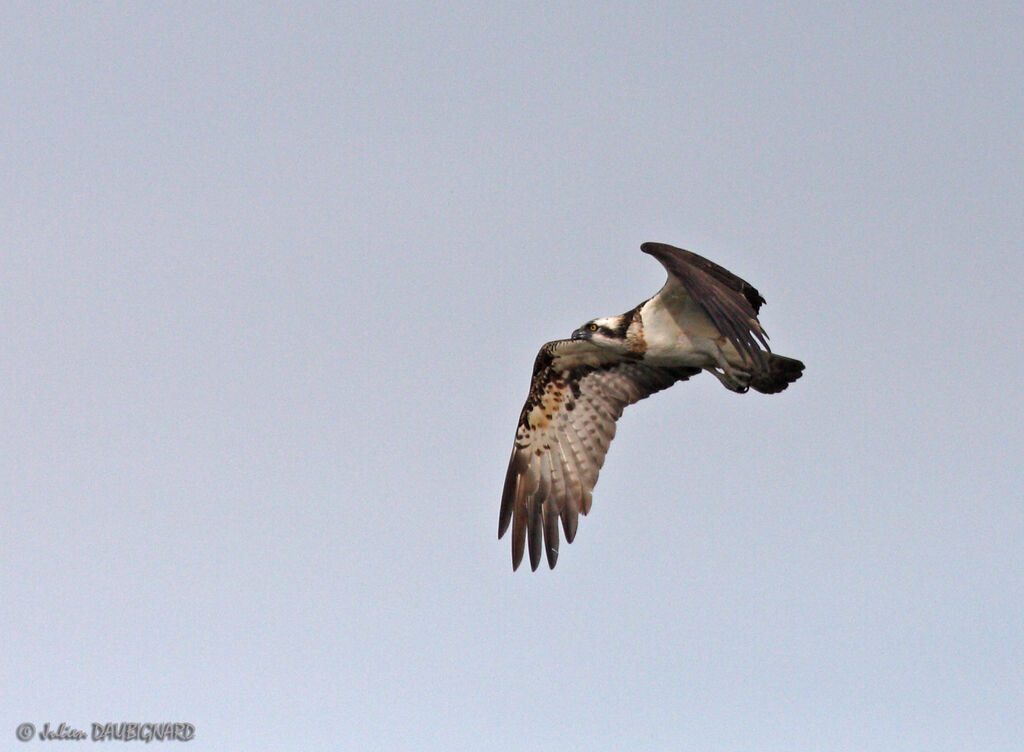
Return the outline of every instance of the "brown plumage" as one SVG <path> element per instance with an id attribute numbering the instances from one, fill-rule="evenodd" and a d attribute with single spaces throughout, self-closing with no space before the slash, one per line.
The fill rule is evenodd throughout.
<path id="1" fill-rule="evenodd" d="M 559 552 L 559 520 L 567 542 L 574 541 L 580 516 L 590 510 L 593 489 L 624 407 L 707 369 L 729 389 L 743 393 L 749 388 L 768 394 L 779 392 L 801 376 L 804 366 L 800 361 L 771 353 L 757 315 L 764 300 L 753 286 L 716 264 L 693 253 L 662 244 L 646 242 L 641 249 L 658 259 L 668 271 L 668 280 L 660 293 L 623 315 L 593 320 L 574 332 L 571 339 L 545 343 L 536 357 L 529 395 L 522 410 L 503 489 L 498 526 L 499 539 L 512 526 L 512 568 L 518 568 L 528 548 L 532 570 L 537 568 L 544 548 L 549 567 L 554 568 Z"/>

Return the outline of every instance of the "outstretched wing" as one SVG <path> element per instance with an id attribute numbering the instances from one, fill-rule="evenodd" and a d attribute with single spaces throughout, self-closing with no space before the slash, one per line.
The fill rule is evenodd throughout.
<path id="1" fill-rule="evenodd" d="M 528 541 L 531 567 L 534 571 L 539 565 L 543 540 L 549 567 L 554 568 L 559 550 L 559 518 L 568 543 L 575 538 L 579 515 L 590 511 L 592 492 L 623 408 L 701 371 L 697 367 L 655 368 L 580 340 L 559 340 L 545 344 L 536 357 L 530 393 L 522 412 L 506 477 L 499 516 L 498 537 L 502 537 L 511 523 L 513 569 L 519 567 Z"/>
<path id="2" fill-rule="evenodd" d="M 767 335 L 757 319 L 757 313 L 765 301 L 753 286 L 717 264 L 694 253 L 662 243 L 644 243 L 640 249 L 659 260 L 670 276 L 678 281 L 689 296 L 703 308 L 715 326 L 738 351 L 763 368 L 769 366 L 766 353 L 770 351 L 767 341 Z"/>

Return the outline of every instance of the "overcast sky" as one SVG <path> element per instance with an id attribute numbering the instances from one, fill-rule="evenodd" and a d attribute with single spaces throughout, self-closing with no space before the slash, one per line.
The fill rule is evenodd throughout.
<path id="1" fill-rule="evenodd" d="M 0 11 L 0 239 L 0 531 L 0 740 L 11 749 L 18 723 L 192 722 L 197 732 L 188 749 L 1008 751 L 1024 739 L 1024 516 L 1021 301 L 1024 296 L 1024 7 L 1019 3 L 613 3 L 10 3 Z M 760 316 L 776 351 L 806 361 L 805 377 L 781 395 L 733 394 L 705 374 L 626 410 L 580 533 L 553 570 L 511 572 L 509 542 L 495 538 L 501 485 L 536 349 L 594 317 L 625 312 L 658 290 L 665 273 L 638 245 L 659 240 L 701 252 L 754 284 L 768 301 Z"/>

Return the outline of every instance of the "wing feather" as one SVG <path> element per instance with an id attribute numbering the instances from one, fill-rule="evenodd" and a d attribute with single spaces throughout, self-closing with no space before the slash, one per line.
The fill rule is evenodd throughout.
<path id="1" fill-rule="evenodd" d="M 510 518 L 512 522 L 512 534 L 511 539 L 512 547 L 513 569 L 517 569 L 521 562 L 524 554 L 526 531 L 528 516 L 527 510 L 524 503 L 522 490 L 525 486 L 525 478 L 521 475 L 516 478 L 514 485 L 514 494 L 513 503 L 510 507 Z"/>
<path id="2" fill-rule="evenodd" d="M 543 541 L 543 526 L 544 516 L 543 511 L 551 492 L 551 476 L 550 451 L 545 451 L 539 457 L 540 462 L 537 470 L 539 481 L 537 488 L 532 495 L 528 506 L 530 518 L 527 526 L 528 536 L 528 547 L 531 569 L 535 570 L 539 564 Z"/>
<path id="3" fill-rule="evenodd" d="M 553 505 L 550 504 L 551 499 L 547 499 L 544 503 L 542 512 L 544 520 L 544 538 L 547 561 L 550 568 L 554 568 L 558 557 L 560 539 L 559 538 L 559 526 L 560 513 L 553 509 Z M 536 564 L 532 566 L 536 570 Z"/>
<path id="4" fill-rule="evenodd" d="M 518 567 L 527 549 L 532 570 L 538 568 L 543 547 L 549 567 L 555 567 L 560 545 L 558 526 L 560 518 L 567 543 L 575 539 L 579 515 L 590 511 L 592 492 L 624 407 L 697 373 L 701 369 L 655 367 L 621 357 L 585 341 L 561 340 L 544 344 L 536 359 L 530 393 L 522 411 L 506 477 L 499 514 L 499 539 L 511 525 L 513 569 Z"/>
<path id="5" fill-rule="evenodd" d="M 561 509 L 568 504 L 566 486 L 563 474 L 560 454 L 555 447 L 549 447 L 546 456 L 544 465 L 548 470 L 550 477 L 549 489 L 542 502 L 542 514 L 544 521 L 544 538 L 545 550 L 549 566 L 553 567 L 557 559 L 559 543 L 558 525 Z"/>
<path id="6" fill-rule="evenodd" d="M 568 434 L 559 437 L 556 447 L 565 484 L 565 496 L 564 503 L 560 512 L 563 528 L 567 541 L 571 543 L 575 535 L 579 514 L 582 508 L 582 483 L 579 476 L 579 470 L 576 464 L 574 452 Z"/>
<path id="7" fill-rule="evenodd" d="M 770 349 L 765 332 L 757 319 L 757 314 L 764 300 L 753 286 L 715 263 L 694 253 L 662 243 L 644 243 L 640 248 L 660 261 L 670 276 L 678 281 L 689 295 L 705 310 L 715 326 L 740 353 L 762 368 L 767 368 Z"/>

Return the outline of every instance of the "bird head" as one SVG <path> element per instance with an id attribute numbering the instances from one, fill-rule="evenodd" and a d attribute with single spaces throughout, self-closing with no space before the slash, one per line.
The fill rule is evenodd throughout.
<path id="1" fill-rule="evenodd" d="M 620 352 L 628 351 L 629 344 L 626 339 L 626 331 L 628 324 L 626 315 L 591 320 L 572 332 L 571 339 L 575 341 L 583 340 L 588 341 L 597 346 Z"/>

